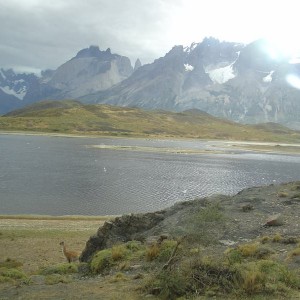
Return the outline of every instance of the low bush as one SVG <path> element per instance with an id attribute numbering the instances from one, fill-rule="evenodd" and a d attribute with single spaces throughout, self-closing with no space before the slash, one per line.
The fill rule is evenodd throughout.
<path id="1" fill-rule="evenodd" d="M 157 259 L 161 262 L 165 262 L 169 260 L 171 256 L 173 251 L 177 244 L 177 241 L 171 240 L 165 240 L 160 246 L 159 252 L 157 256 Z"/>
<path id="2" fill-rule="evenodd" d="M 95 254 L 90 264 L 90 268 L 93 273 L 100 273 L 108 270 L 112 265 L 112 258 L 111 249 L 106 249 L 100 251 Z"/>
<path id="3" fill-rule="evenodd" d="M 135 241 L 131 241 L 124 244 L 115 245 L 111 248 L 102 250 L 96 253 L 89 264 L 89 268 L 93 274 L 108 272 L 112 267 L 116 267 L 116 269 L 121 270 L 128 269 L 132 260 L 139 259 L 145 256 L 145 247 L 139 242 Z"/>
<path id="4" fill-rule="evenodd" d="M 239 245 L 236 249 L 232 249 L 228 251 L 226 253 L 229 260 L 234 260 L 234 257 L 259 259 L 263 259 L 267 258 L 272 254 L 275 252 L 272 249 L 265 246 L 259 245 L 261 244 L 254 242 L 256 243 L 251 243 L 243 244 Z"/>
<path id="5" fill-rule="evenodd" d="M 291 288 L 295 289 L 299 289 L 300 285 L 300 280 L 297 275 L 297 274 L 290 270 L 284 265 L 271 260 L 262 260 L 255 262 L 250 262 L 240 265 L 238 269 L 242 275 L 242 292 L 246 293 L 247 295 L 260 294 L 274 295 L 275 294 L 286 296 L 286 292 L 287 294 Z"/>
<path id="6" fill-rule="evenodd" d="M 129 253 L 129 251 L 126 246 L 127 245 L 121 244 L 123 245 L 116 245 L 112 247 L 111 252 L 111 257 L 113 261 L 117 261 L 122 259 L 126 257 Z"/>
<path id="7" fill-rule="evenodd" d="M 164 299 L 176 299 L 179 297 L 185 297 L 189 299 L 198 296 L 204 297 L 213 296 L 229 299 L 240 299 L 258 297 L 272 299 L 269 297 L 289 297 L 291 291 L 300 290 L 300 279 L 297 274 L 282 263 L 270 259 L 271 254 L 275 252 L 259 242 L 253 242 L 240 245 L 234 248 L 228 249 L 223 257 L 218 259 L 214 257 L 203 257 L 201 253 L 195 253 L 187 257 L 187 251 L 179 251 L 176 256 L 176 259 L 170 263 L 167 267 L 156 268 L 156 271 L 146 285 L 147 291 L 159 296 Z M 169 258 L 172 254 L 172 250 L 176 246 L 176 241 L 164 241 L 161 246 L 160 250 L 156 257 L 156 262 L 164 262 L 159 257 Z M 186 242 L 180 246 L 186 247 Z M 162 254 L 165 245 L 165 254 Z M 295 255 L 298 254 L 295 248 Z M 272 241 L 272 237 L 268 240 Z"/>
<path id="8" fill-rule="evenodd" d="M 186 295 L 188 291 L 187 288 L 189 283 L 181 271 L 177 269 L 171 272 L 166 270 L 161 272 L 158 274 L 151 277 L 146 283 L 146 288 L 150 293 L 155 295 L 159 295 L 161 299 L 169 299 L 167 300 L 177 299 L 178 297 Z"/>
<path id="9" fill-rule="evenodd" d="M 258 243 L 250 243 L 246 244 L 243 244 L 238 246 L 237 249 L 241 254 L 244 257 L 254 257 L 258 249 L 259 245 Z"/>
<path id="10" fill-rule="evenodd" d="M 135 252 L 141 250 L 143 247 L 141 242 L 137 241 L 130 241 L 125 244 L 127 249 L 131 251 L 131 252 Z"/>
<path id="11" fill-rule="evenodd" d="M 282 241 L 282 237 L 280 233 L 277 233 L 273 236 L 272 241 L 273 242 L 278 243 Z"/>
<path id="12" fill-rule="evenodd" d="M 26 274 L 23 272 L 17 269 L 13 268 L 1 267 L 0 270 L 0 283 L 3 282 L 7 282 L 11 281 L 12 282 L 16 280 L 26 280 L 27 278 Z"/>
<path id="13" fill-rule="evenodd" d="M 78 265 L 74 263 L 61 263 L 55 265 L 43 268 L 39 273 L 42 275 L 58 274 L 62 275 L 67 274 L 77 273 L 78 271 Z"/>

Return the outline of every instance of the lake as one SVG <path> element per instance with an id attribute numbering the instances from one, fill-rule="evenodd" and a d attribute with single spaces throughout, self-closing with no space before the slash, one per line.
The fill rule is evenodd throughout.
<path id="1" fill-rule="evenodd" d="M 37 214 L 60 215 L 111 215 L 152 211 L 168 207 L 176 202 L 211 195 L 216 193 L 233 194 L 247 187 L 300 180 L 300 155 L 268 154 L 227 150 L 220 146 L 216 146 L 217 142 L 196 141 L 105 138 L 77 138 L 44 136 L 0 134 L 0 214 Z M 208 150 L 207 154 L 196 154 L 182 153 L 182 149 Z M 135 151 L 110 149 L 111 146 L 120 147 L 139 147 Z M 159 151 L 143 151 L 143 147 L 150 147 Z M 225 150 L 218 154 L 211 153 L 209 150 Z M 94 148 L 93 145 L 99 145 L 103 148 Z M 169 154 L 165 149 L 173 150 Z"/>

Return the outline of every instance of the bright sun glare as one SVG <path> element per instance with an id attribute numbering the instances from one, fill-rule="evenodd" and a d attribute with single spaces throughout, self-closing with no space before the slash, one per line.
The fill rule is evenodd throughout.
<path id="1" fill-rule="evenodd" d="M 300 48 L 297 43 L 297 39 L 293 39 L 289 37 L 281 37 L 283 38 L 270 39 L 266 39 L 267 43 L 266 49 L 265 49 L 272 59 L 277 60 L 286 59 L 291 64 L 300 64 Z M 297 89 L 300 89 L 300 79 L 299 74 L 291 73 L 286 76 L 286 82 L 291 86 Z"/>
<path id="2" fill-rule="evenodd" d="M 287 36 L 285 37 L 279 37 L 273 38 L 275 37 L 269 37 L 265 38 L 267 42 L 268 46 L 266 50 L 269 54 L 271 58 L 275 59 L 279 59 L 283 57 L 290 59 L 294 59 L 298 57 L 300 53 L 300 46 L 297 40 L 297 39 Z"/>

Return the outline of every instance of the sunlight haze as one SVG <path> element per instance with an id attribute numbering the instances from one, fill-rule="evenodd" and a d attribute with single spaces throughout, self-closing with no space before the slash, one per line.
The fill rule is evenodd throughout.
<path id="1" fill-rule="evenodd" d="M 297 2 L 292 0 L 280 1 L 243 1 L 233 0 L 225 1 L 215 0 L 211 1 L 181 0 L 144 0 L 140 1 L 126 0 L 101 1 L 90 0 L 86 1 L 70 0 L 45 1 L 39 0 L 21 1 L 17 0 L 0 0 L 0 16 L 2 21 L 1 28 L 0 65 L 5 68 L 12 67 L 19 70 L 37 71 L 41 69 L 51 68 L 55 69 L 63 62 L 75 56 L 78 51 L 91 45 L 99 45 L 101 51 L 111 47 L 113 53 L 128 56 L 133 64 L 138 57 L 144 65 L 164 55 L 175 45 L 189 46 L 192 42 L 201 42 L 204 37 L 210 36 L 223 40 L 240 43 L 249 43 L 260 38 L 265 38 L 274 46 L 269 49 L 270 55 L 274 57 L 280 54 L 296 57 L 300 50 L 300 42 L 297 37 L 298 17 Z"/>

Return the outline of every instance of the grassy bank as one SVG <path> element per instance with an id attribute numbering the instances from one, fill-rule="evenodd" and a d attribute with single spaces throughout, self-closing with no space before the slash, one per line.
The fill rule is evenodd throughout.
<path id="1" fill-rule="evenodd" d="M 40 266 L 53 263 L 64 262 L 65 258 L 63 256 L 59 244 L 63 239 L 72 248 L 77 251 L 82 251 L 89 236 L 94 234 L 101 225 L 112 217 L 66 216 L 60 216 L 56 217 L 50 216 L 28 215 L 0 215 L 0 239 L 1 243 L 0 252 L 0 256 L 4 259 L 12 259 L 21 261 L 25 272 L 34 273 Z"/>
<path id="2" fill-rule="evenodd" d="M 78 263 L 68 264 L 61 250 L 60 242 L 64 240 L 68 248 L 79 253 L 84 249 L 86 243 L 90 236 L 95 234 L 101 225 L 113 217 L 107 216 L 62 216 L 20 215 L 0 215 L 0 299 L 52 299 L 113 299 L 136 300 L 140 299 L 139 295 L 134 286 L 135 282 L 127 282 L 123 280 L 113 280 L 113 278 L 105 278 L 99 277 L 75 279 L 77 272 Z"/>
<path id="3" fill-rule="evenodd" d="M 136 137 L 188 138 L 207 139 L 264 141 L 285 142 L 300 142 L 300 133 L 289 129 L 277 124 L 270 124 L 267 126 L 257 126 L 245 125 L 214 117 L 204 112 L 197 110 L 191 110 L 179 113 L 163 111 L 146 111 L 136 108 L 120 107 L 105 105 L 84 105 L 75 101 L 44 101 L 20 110 L 15 111 L 5 116 L 0 116 L 0 130 L 5 131 L 22 131 L 54 133 L 60 134 L 89 135 Z"/>

